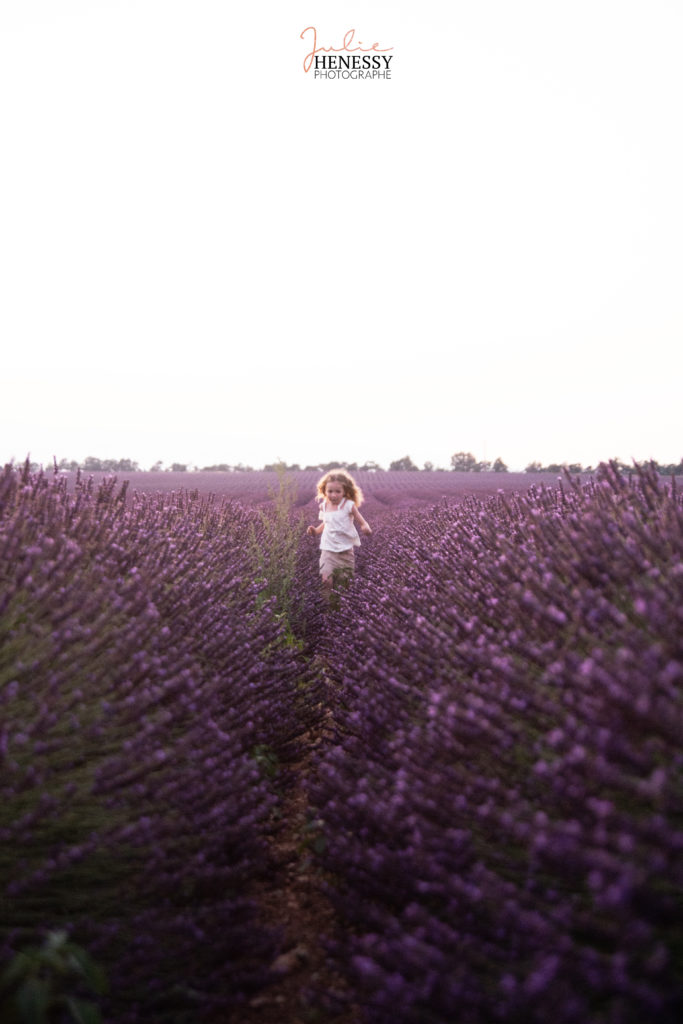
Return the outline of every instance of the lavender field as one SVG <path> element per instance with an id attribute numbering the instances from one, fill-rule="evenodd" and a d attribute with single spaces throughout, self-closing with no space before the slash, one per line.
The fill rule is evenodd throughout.
<path id="1" fill-rule="evenodd" d="M 548 473 L 514 473 L 431 471 L 381 471 L 358 471 L 353 474 L 364 492 L 367 511 L 436 503 L 440 500 L 457 501 L 472 495 L 482 497 L 495 495 L 500 489 L 506 492 L 526 491 L 533 484 L 556 485 L 559 476 Z M 182 491 L 199 496 L 213 495 L 233 499 L 250 506 L 270 502 L 279 488 L 279 474 L 275 471 L 254 470 L 227 472 L 173 472 L 169 471 L 128 473 L 124 476 L 131 490 L 155 493 Z M 296 487 L 295 506 L 313 509 L 316 484 L 321 475 L 319 471 L 301 470 L 287 474 Z M 95 482 L 111 479 L 111 474 L 96 473 L 92 475 Z M 76 479 L 76 473 L 64 473 L 64 477 L 72 487 Z"/>
<path id="2" fill-rule="evenodd" d="M 110 991 L 98 997 L 106 1021 L 356 1021 L 360 1024 L 544 1024 L 548 1021 L 605 1024 L 672 1024 L 683 1015 L 683 594 L 683 505 L 672 484 L 640 470 L 627 480 L 607 466 L 591 479 L 557 481 L 508 474 L 358 473 L 374 535 L 362 541 L 355 580 L 330 612 L 318 593 L 316 546 L 303 527 L 314 520 L 314 472 L 285 482 L 274 473 L 133 474 L 128 482 L 42 475 L 7 466 L 0 482 L 0 796 L 0 969 L 47 932 L 62 928 L 106 969 Z M 315 887 L 334 910 L 333 924 L 318 936 L 334 986 L 306 979 L 289 1016 L 268 1001 L 278 978 L 272 968 L 288 942 L 265 910 L 284 809 L 298 786 L 308 803 L 301 847 Z"/>

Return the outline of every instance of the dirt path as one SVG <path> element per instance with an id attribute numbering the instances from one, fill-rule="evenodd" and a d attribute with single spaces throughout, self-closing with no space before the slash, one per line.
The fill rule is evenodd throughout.
<path id="1" fill-rule="evenodd" d="M 335 913 L 322 892 L 320 876 L 312 862 L 312 855 L 306 840 L 310 818 L 307 789 L 315 747 L 320 740 L 320 736 L 313 736 L 307 757 L 292 768 L 295 778 L 294 785 L 283 799 L 281 828 L 271 841 L 271 872 L 253 893 L 263 909 L 262 918 L 265 926 L 283 931 L 282 953 L 271 966 L 278 978 L 236 1015 L 233 1024 L 358 1024 L 360 1018 L 356 1010 L 336 1014 L 311 1002 L 310 992 L 344 991 L 344 981 L 328 967 L 320 936 L 334 934 L 337 927 Z"/>

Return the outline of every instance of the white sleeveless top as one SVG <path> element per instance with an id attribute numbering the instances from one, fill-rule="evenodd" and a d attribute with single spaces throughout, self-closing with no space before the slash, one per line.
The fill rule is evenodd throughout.
<path id="1" fill-rule="evenodd" d="M 354 503 L 344 498 L 336 510 L 326 511 L 323 503 L 318 517 L 325 523 L 321 538 L 320 549 L 338 552 L 360 545 L 360 539 L 352 518 Z"/>

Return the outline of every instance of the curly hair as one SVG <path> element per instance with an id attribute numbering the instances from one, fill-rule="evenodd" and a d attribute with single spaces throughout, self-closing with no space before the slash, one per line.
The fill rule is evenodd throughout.
<path id="1" fill-rule="evenodd" d="M 327 472 L 317 483 L 317 489 L 316 500 L 323 501 L 325 497 L 325 489 L 328 482 L 332 481 L 337 482 L 342 484 L 345 498 L 352 500 L 358 508 L 364 500 L 363 492 L 349 472 L 341 468 L 337 468 Z"/>

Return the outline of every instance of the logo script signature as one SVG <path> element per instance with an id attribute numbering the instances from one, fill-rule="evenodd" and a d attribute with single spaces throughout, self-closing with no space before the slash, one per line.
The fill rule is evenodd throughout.
<path id="1" fill-rule="evenodd" d="M 314 59 L 315 55 L 320 52 L 375 52 L 379 53 L 386 52 L 394 47 L 380 48 L 378 42 L 374 42 L 371 46 L 365 47 L 359 42 L 357 46 L 352 46 L 355 34 L 355 29 L 348 30 L 344 36 L 341 47 L 326 46 L 318 46 L 317 41 L 317 32 L 315 27 L 309 26 L 301 33 L 300 38 L 303 40 L 307 33 L 312 33 L 312 49 L 306 56 L 303 62 L 305 72 L 309 71 Z"/>

